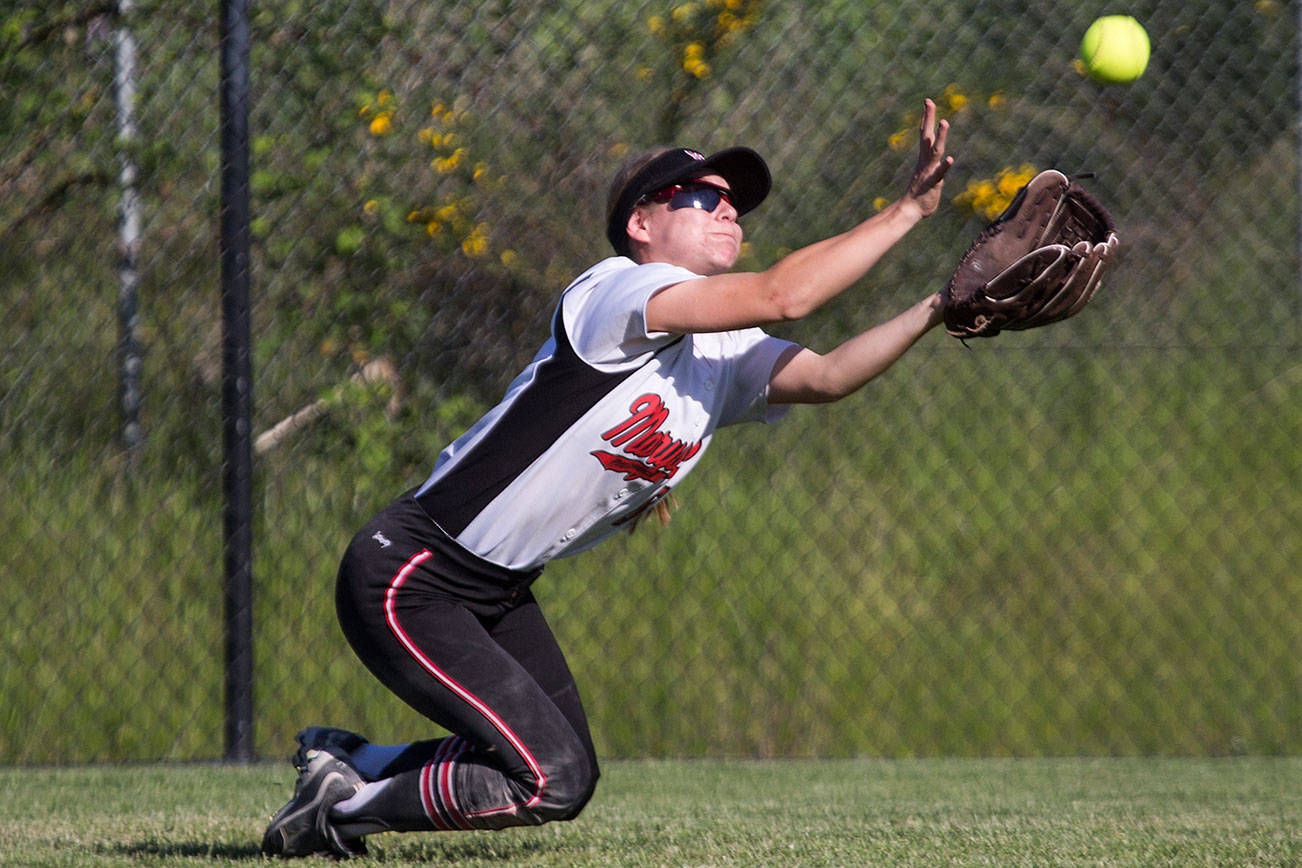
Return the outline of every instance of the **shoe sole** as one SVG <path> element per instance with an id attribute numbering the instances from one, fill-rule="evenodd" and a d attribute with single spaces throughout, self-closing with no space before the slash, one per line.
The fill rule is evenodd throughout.
<path id="1" fill-rule="evenodd" d="M 360 783 L 351 782 L 342 771 L 332 770 L 325 773 L 315 785 L 315 792 L 307 802 L 301 801 L 302 793 L 297 793 L 271 820 L 262 841 L 262 852 L 269 856 L 293 857 L 313 855 L 336 855 L 328 839 L 318 828 L 317 821 L 321 811 L 356 793 Z M 338 758 L 326 752 L 326 756 L 338 763 Z"/>

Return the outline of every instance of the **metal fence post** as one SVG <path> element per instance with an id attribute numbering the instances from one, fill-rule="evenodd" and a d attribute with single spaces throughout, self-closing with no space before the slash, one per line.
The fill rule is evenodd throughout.
<path id="1" fill-rule="evenodd" d="M 140 232 L 141 228 L 139 192 L 137 188 L 138 168 L 133 150 L 137 139 L 134 112 L 136 96 L 136 45 L 130 22 L 131 0 L 119 0 L 117 7 L 117 24 L 114 35 L 115 49 L 115 67 L 114 86 L 117 115 L 118 145 L 121 151 L 119 176 L 120 196 L 118 233 L 119 237 L 120 407 L 122 415 L 122 437 L 129 463 L 133 464 L 141 441 L 140 410 L 143 399 L 141 381 L 141 350 L 138 335 L 139 326 L 138 305 Z"/>
<path id="2" fill-rule="evenodd" d="M 253 760 L 252 645 L 252 456 L 251 447 L 252 385 L 250 299 L 249 80 L 250 41 L 247 0 L 223 0 L 221 7 L 221 254 L 221 288 L 223 327 L 224 535 L 226 631 L 225 652 L 225 758 L 236 763 Z"/>

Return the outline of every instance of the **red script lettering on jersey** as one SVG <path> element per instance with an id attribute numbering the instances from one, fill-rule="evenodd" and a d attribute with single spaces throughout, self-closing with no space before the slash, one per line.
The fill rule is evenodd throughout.
<path id="1" fill-rule="evenodd" d="M 630 416 L 601 435 L 612 446 L 621 448 L 623 455 L 600 451 L 592 452 L 605 469 L 624 474 L 625 480 L 644 479 L 657 484 L 676 475 L 682 462 L 689 460 L 699 452 L 701 445 L 699 441 L 688 443 L 674 438 L 671 432 L 661 430 L 671 414 L 661 397 L 651 392 L 638 397 L 630 406 Z"/>

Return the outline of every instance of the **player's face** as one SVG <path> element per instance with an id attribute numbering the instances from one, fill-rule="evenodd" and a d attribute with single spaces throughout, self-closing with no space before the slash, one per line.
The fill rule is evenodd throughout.
<path id="1" fill-rule="evenodd" d="M 703 275 L 725 272 L 734 265 L 739 255 L 743 232 L 737 221 L 738 213 L 727 196 L 728 184 L 720 175 L 708 175 L 682 185 L 682 189 L 664 194 L 643 205 L 648 241 L 643 261 L 669 262 Z"/>

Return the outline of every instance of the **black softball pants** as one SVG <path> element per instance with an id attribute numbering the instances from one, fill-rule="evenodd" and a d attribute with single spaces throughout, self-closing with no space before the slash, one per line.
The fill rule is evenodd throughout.
<path id="1" fill-rule="evenodd" d="M 592 795 L 599 769 L 575 681 L 529 586 L 538 574 L 509 571 L 474 557 L 447 538 L 408 493 L 391 504 L 355 535 L 343 558 L 337 584 L 337 612 L 345 636 L 365 665 L 402 700 L 453 735 L 433 742 L 416 776 L 421 807 L 431 829 L 497 828 L 575 818 Z M 409 818 L 390 827 L 413 828 Z"/>

